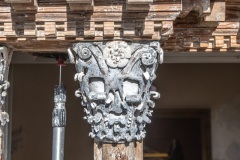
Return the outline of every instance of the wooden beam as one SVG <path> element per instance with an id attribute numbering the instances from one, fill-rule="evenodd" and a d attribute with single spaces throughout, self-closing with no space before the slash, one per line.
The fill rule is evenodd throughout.
<path id="1" fill-rule="evenodd" d="M 153 3 L 153 0 L 127 0 L 127 4 L 149 4 Z"/>
<path id="2" fill-rule="evenodd" d="M 93 3 L 93 0 L 66 0 L 68 4 L 69 3 L 84 3 L 82 4 L 87 3 Z"/>
<path id="3" fill-rule="evenodd" d="M 25 23 L 24 26 L 24 35 L 27 36 L 36 36 L 36 24 L 34 23 Z"/>
<path id="4" fill-rule="evenodd" d="M 104 36 L 109 37 L 113 37 L 114 35 L 114 22 L 104 22 Z"/>
<path id="5" fill-rule="evenodd" d="M 94 146 L 94 160 L 115 160 L 119 159 L 124 160 L 143 160 L 143 143 L 141 142 L 131 142 L 127 144 L 123 143 L 118 144 L 106 143 L 101 144 L 95 143 Z"/>
<path id="6" fill-rule="evenodd" d="M 210 5 L 212 5 L 212 10 L 210 14 L 210 15 L 205 17 L 205 21 L 225 21 L 226 7 L 226 2 L 214 2 Z"/>
<path id="7" fill-rule="evenodd" d="M 152 21 L 145 21 L 144 24 L 143 35 L 146 36 L 152 36 L 154 33 L 154 22 Z"/>
<path id="8" fill-rule="evenodd" d="M 94 37 L 95 35 L 95 23 L 93 22 L 84 22 L 84 35 L 87 37 Z"/>
<path id="9" fill-rule="evenodd" d="M 36 10 L 38 6 L 38 1 L 36 0 L 5 0 L 6 3 L 10 3 L 12 4 L 12 8 L 15 10 L 25 11 L 26 10 Z"/>
<path id="10" fill-rule="evenodd" d="M 67 2 L 68 4 L 69 2 L 69 6 L 71 10 L 93 10 L 94 2 L 94 0 L 66 0 Z"/>
<path id="11" fill-rule="evenodd" d="M 33 1 L 31 0 L 3 0 L 7 3 L 31 3 Z"/>

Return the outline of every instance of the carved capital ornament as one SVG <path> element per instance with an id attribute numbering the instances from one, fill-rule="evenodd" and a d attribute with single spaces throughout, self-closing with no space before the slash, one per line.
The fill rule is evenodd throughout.
<path id="1" fill-rule="evenodd" d="M 9 121 L 9 115 L 6 111 L 6 107 L 5 104 L 7 93 L 7 89 L 9 88 L 10 84 L 8 80 L 9 65 L 10 65 L 12 55 L 12 51 L 8 48 L 4 46 L 0 46 L 0 137 L 1 141 L 0 141 L 2 144 L 0 148 L 0 158 L 1 156 L 1 155 L 4 151 L 4 143 L 7 135 L 4 135 L 4 127 Z M 6 151 L 6 148 L 5 149 Z"/>
<path id="2" fill-rule="evenodd" d="M 140 140 L 144 138 L 146 133 L 145 128 L 146 124 L 151 122 L 150 118 L 152 114 L 155 104 L 152 100 L 160 97 L 159 93 L 150 90 L 153 81 L 156 77 L 155 72 L 158 66 L 158 62 L 163 63 L 163 51 L 160 46 L 159 42 L 155 41 L 150 43 L 130 43 L 123 41 L 108 41 L 110 42 L 80 43 L 74 44 L 72 48 L 69 48 L 69 55 L 71 62 L 75 63 L 77 72 L 74 79 L 80 82 L 80 88 L 76 92 L 76 96 L 82 98 L 82 104 L 86 113 L 85 119 L 91 124 L 91 131 L 89 135 L 98 142 L 108 142 L 113 143 L 130 142 L 134 140 Z"/>

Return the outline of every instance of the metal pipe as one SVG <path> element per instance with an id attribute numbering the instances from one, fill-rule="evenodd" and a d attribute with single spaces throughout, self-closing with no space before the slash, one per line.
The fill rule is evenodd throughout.
<path id="1" fill-rule="evenodd" d="M 65 127 L 54 127 L 53 130 L 53 149 L 52 147 L 53 151 L 52 158 L 54 160 L 63 160 L 64 158 L 64 139 L 65 131 Z"/>
<path id="2" fill-rule="evenodd" d="M 64 160 L 64 143 L 65 135 L 66 117 L 66 110 L 65 106 L 66 98 L 66 90 L 64 86 L 62 85 L 56 85 L 54 91 L 54 100 L 55 104 L 52 115 L 52 119 L 53 135 L 52 155 L 52 160 Z"/>

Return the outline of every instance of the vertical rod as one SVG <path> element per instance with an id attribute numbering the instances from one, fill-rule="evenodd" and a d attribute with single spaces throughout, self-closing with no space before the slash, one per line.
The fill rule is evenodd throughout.
<path id="1" fill-rule="evenodd" d="M 55 104 L 52 115 L 52 119 L 53 135 L 52 155 L 52 160 L 64 160 L 64 147 L 65 135 L 66 117 L 66 110 L 65 106 L 66 98 L 66 91 L 65 87 L 61 84 L 61 71 L 62 69 L 60 64 L 59 73 L 59 85 L 56 85 L 54 89 L 54 100 Z"/>
<path id="2" fill-rule="evenodd" d="M 64 160 L 64 143 L 65 127 L 54 127 L 53 130 L 53 146 L 52 150 L 53 148 L 52 160 Z"/>
<path id="3" fill-rule="evenodd" d="M 61 85 L 61 81 L 62 73 L 62 65 L 59 65 L 59 85 Z"/>

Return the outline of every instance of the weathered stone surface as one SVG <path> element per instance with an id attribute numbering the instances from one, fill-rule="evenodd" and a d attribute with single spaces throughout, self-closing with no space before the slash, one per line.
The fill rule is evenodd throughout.
<path id="1" fill-rule="evenodd" d="M 150 90 L 152 82 L 156 77 L 155 72 L 158 65 L 157 61 L 162 62 L 163 52 L 158 42 L 146 43 L 128 43 L 124 41 L 113 41 L 105 43 L 101 42 L 97 43 L 77 43 L 68 51 L 73 62 L 75 58 L 77 73 L 74 78 L 80 82 L 80 89 L 76 91 L 76 95 L 82 98 L 82 104 L 87 115 L 85 118 L 92 126 L 92 130 L 89 135 L 97 141 L 104 142 L 130 142 L 134 140 L 142 140 L 145 136 L 145 124 L 151 122 L 150 118 L 155 104 L 150 98 L 159 98 L 159 93 Z"/>
<path id="2" fill-rule="evenodd" d="M 2 159 L 2 154 L 4 151 L 4 142 L 6 138 L 7 134 L 6 136 L 4 132 L 4 127 L 9 121 L 9 116 L 7 112 L 6 111 L 5 100 L 6 102 L 5 98 L 7 95 L 7 89 L 9 88 L 10 84 L 8 81 L 8 75 L 9 67 L 12 55 L 12 51 L 6 47 L 4 46 L 0 46 L 0 145 L 1 143 L 0 150 L 0 159 Z"/>

